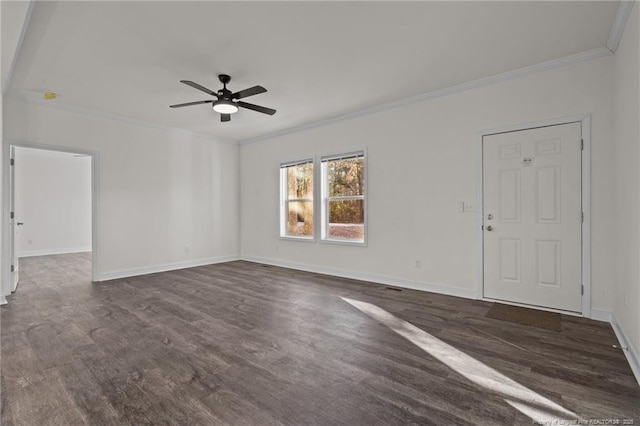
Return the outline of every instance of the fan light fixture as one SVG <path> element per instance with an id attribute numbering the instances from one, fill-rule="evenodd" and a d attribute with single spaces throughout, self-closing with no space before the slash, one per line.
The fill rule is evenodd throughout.
<path id="1" fill-rule="evenodd" d="M 214 111 L 220 113 L 220 122 L 227 122 L 231 121 L 231 114 L 238 112 L 239 108 L 244 108 L 268 115 L 274 115 L 277 110 L 245 102 L 240 100 L 247 97 L 267 92 L 267 89 L 261 86 L 255 86 L 233 93 L 225 86 L 230 82 L 231 77 L 225 74 L 221 74 L 217 76 L 224 87 L 216 92 L 215 92 L 197 83 L 187 80 L 180 80 L 180 82 L 213 96 L 215 99 L 197 101 L 171 105 L 170 108 L 178 108 L 195 105 L 208 104 L 212 104 Z"/>
<path id="2" fill-rule="evenodd" d="M 238 107 L 233 103 L 229 101 L 223 99 L 218 101 L 213 104 L 213 110 L 219 113 L 224 114 L 232 114 L 238 112 Z"/>

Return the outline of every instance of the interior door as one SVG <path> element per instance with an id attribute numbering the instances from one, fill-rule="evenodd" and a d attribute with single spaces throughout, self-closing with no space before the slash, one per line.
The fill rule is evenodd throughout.
<path id="1" fill-rule="evenodd" d="M 483 140 L 483 193 L 484 297 L 581 313 L 582 287 L 581 230 L 582 218 L 581 123 L 566 124 L 485 136 Z"/>
<path id="2" fill-rule="evenodd" d="M 15 213 L 15 165 L 14 161 L 15 155 L 15 149 L 12 145 L 10 148 L 10 168 L 9 172 L 10 188 L 10 225 L 9 236 L 10 250 L 11 266 L 10 264 L 11 272 L 11 291 L 14 292 L 17 287 L 19 279 L 19 266 L 16 247 L 16 243 L 17 221 Z"/>

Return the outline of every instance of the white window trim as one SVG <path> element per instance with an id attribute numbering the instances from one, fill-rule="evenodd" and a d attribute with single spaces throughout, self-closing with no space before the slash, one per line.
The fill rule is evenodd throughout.
<path id="1" fill-rule="evenodd" d="M 283 176 L 288 167 L 310 163 L 313 165 L 313 185 L 312 194 L 315 194 L 316 188 L 316 162 L 314 156 L 300 160 L 284 162 L 280 163 L 279 178 L 280 190 L 279 217 L 280 221 L 279 232 L 279 238 L 283 240 L 289 240 L 311 242 L 316 242 L 316 236 L 317 216 L 316 203 L 313 198 L 287 198 L 287 179 Z M 286 234 L 286 204 L 294 201 L 303 202 L 312 202 L 314 218 L 313 219 L 313 234 L 310 236 L 295 236 Z"/>
<path id="2" fill-rule="evenodd" d="M 318 160 L 319 165 L 318 170 L 320 186 L 320 196 L 316 203 L 320 206 L 318 218 L 320 235 L 318 241 L 324 244 L 346 245 L 350 246 L 367 247 L 368 243 L 368 177 L 367 150 L 365 148 L 357 150 L 349 151 L 336 154 L 324 155 L 320 156 Z M 332 160 L 363 156 L 364 170 L 364 195 L 358 196 L 328 197 L 326 183 L 327 179 L 325 163 Z M 362 241 L 334 238 L 327 238 L 328 222 L 328 202 L 332 200 L 348 200 L 350 199 L 363 200 L 364 216 L 364 237 Z"/>

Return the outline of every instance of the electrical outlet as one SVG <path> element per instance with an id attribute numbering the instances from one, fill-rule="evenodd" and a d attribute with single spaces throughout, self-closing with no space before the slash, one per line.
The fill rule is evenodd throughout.
<path id="1" fill-rule="evenodd" d="M 190 247 L 191 246 L 186 245 L 188 246 L 184 246 L 184 248 L 185 254 L 189 254 L 191 250 Z"/>
<path id="2" fill-rule="evenodd" d="M 421 269 L 422 267 L 422 262 L 420 260 L 416 260 L 415 263 L 415 268 L 417 269 Z"/>
<path id="3" fill-rule="evenodd" d="M 30 238 L 27 242 L 28 245 L 33 245 L 33 242 Z"/>

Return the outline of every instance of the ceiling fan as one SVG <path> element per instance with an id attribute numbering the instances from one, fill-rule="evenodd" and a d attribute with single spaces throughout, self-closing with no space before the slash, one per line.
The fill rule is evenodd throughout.
<path id="1" fill-rule="evenodd" d="M 231 115 L 239 110 L 240 107 L 271 115 L 275 114 L 276 110 L 245 102 L 238 100 L 268 91 L 263 86 L 254 86 L 250 88 L 233 93 L 225 87 L 231 80 L 231 76 L 222 73 L 218 77 L 223 86 L 217 93 L 192 81 L 184 80 L 179 81 L 215 97 L 215 100 L 207 100 L 171 105 L 170 108 L 176 108 L 200 104 L 213 103 L 213 110 L 220 113 L 221 117 L 221 122 L 227 122 L 231 120 Z"/>

